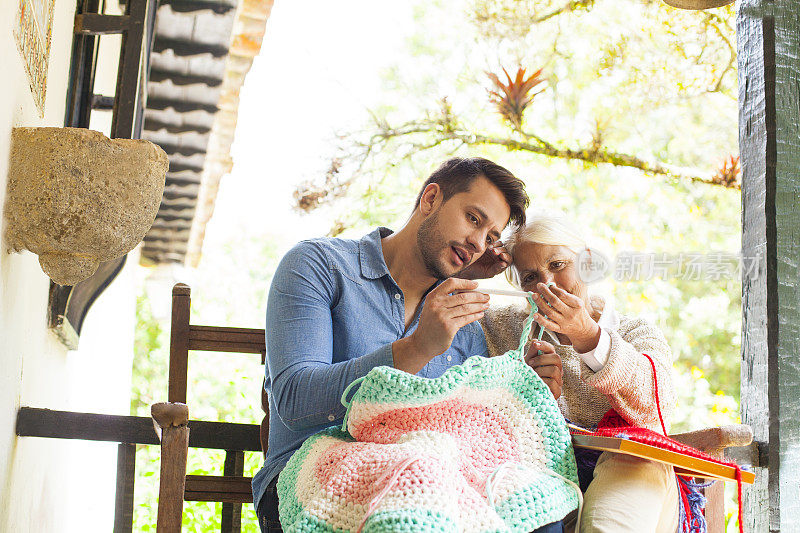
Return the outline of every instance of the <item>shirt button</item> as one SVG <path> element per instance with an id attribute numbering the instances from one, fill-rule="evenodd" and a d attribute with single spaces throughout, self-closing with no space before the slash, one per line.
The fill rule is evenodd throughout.
<path id="1" fill-rule="evenodd" d="M 447 356 L 447 361 L 450 362 L 448 361 L 452 361 L 452 356 L 450 355 Z"/>
<path id="2" fill-rule="evenodd" d="M 400 300 L 401 299 L 401 295 L 398 293 L 397 292 L 394 296 L 396 300 Z"/>
<path id="3" fill-rule="evenodd" d="M 328 418 L 328 420 L 332 422 L 333 421 L 335 420 L 335 415 L 331 414 L 329 414 L 327 418 Z"/>

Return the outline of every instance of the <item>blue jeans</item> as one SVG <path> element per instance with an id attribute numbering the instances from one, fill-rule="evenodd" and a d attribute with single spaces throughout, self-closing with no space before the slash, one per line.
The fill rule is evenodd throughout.
<path id="1" fill-rule="evenodd" d="M 260 528 L 262 533 L 282 533 L 282 529 L 278 517 L 278 499 L 276 487 L 277 477 L 268 484 L 258 508 L 257 513 Z M 532 533 L 563 533 L 563 522 L 559 521 L 547 524 L 533 531 Z"/>

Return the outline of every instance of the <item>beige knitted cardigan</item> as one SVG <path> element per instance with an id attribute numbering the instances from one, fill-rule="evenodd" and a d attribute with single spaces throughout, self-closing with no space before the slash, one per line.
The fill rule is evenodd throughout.
<path id="1" fill-rule="evenodd" d="M 586 427 L 595 426 L 609 409 L 613 408 L 631 424 L 661 432 L 654 392 L 652 367 L 643 352 L 652 357 L 656 366 L 661 411 L 668 431 L 675 402 L 672 374 L 672 354 L 664 335 L 658 328 L 641 319 L 620 315 L 620 324 L 616 331 L 610 329 L 611 346 L 607 361 L 601 370 L 595 373 L 581 359 L 572 346 L 555 346 L 556 353 L 561 357 L 563 369 L 563 393 L 557 401 L 564 416 L 573 423 Z M 490 356 L 500 355 L 517 347 L 527 311 L 521 304 L 504 307 L 490 307 L 481 322 L 485 333 Z M 591 302 L 596 309 L 603 309 L 604 299 L 594 296 Z M 536 336 L 532 330 L 530 339 Z"/>

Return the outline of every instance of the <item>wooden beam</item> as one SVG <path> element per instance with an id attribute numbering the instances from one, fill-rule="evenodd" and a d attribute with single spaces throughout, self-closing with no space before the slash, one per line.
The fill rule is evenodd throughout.
<path id="1" fill-rule="evenodd" d="M 742 203 L 743 238 L 741 251 L 745 257 L 759 257 L 759 273 L 743 277 L 742 393 L 741 399 L 743 422 L 752 426 L 756 442 L 766 443 L 767 468 L 757 469 L 755 486 L 745 491 L 745 531 L 792 531 L 800 521 L 800 501 L 797 484 L 800 473 L 800 456 L 795 451 L 800 445 L 800 270 L 800 177 L 797 170 L 800 166 L 800 56 L 796 53 L 800 46 L 800 0 L 773 2 L 742 0 L 737 18 L 740 124 L 739 142 L 743 172 Z"/>
<path id="2" fill-rule="evenodd" d="M 148 66 L 142 62 L 142 50 L 147 48 L 147 44 L 142 41 L 147 37 L 146 24 L 150 17 L 151 11 L 155 9 L 155 0 L 128 0 L 126 7 L 126 16 L 129 18 L 126 29 L 122 34 L 115 98 L 111 129 L 111 138 L 138 138 L 139 134 L 135 130 L 137 115 L 144 104 L 138 100 L 142 94 L 141 88 L 142 84 L 146 83 Z"/>
<path id="3" fill-rule="evenodd" d="M 18 436 L 106 441 L 122 443 L 159 445 L 150 417 L 142 417 L 59 411 L 27 407 L 23 407 L 18 411 L 16 432 Z M 259 425 L 199 421 L 190 419 L 189 426 L 191 430 L 189 447 L 199 448 L 250 451 L 261 451 Z"/>
<path id="4" fill-rule="evenodd" d="M 89 35 L 95 36 L 102 35 L 120 34 L 128 30 L 130 26 L 130 17 L 126 15 L 108 15 L 96 13 L 75 14 L 74 25 L 74 34 Z"/>

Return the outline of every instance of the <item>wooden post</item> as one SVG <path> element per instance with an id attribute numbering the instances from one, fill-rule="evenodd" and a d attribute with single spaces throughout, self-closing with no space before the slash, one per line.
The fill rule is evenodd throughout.
<path id="1" fill-rule="evenodd" d="M 724 495 L 725 483 L 720 480 L 704 490 L 704 494 L 707 499 L 705 511 L 705 516 L 707 523 L 707 531 L 710 533 L 725 533 L 725 497 Z M 706 453 L 719 459 L 724 459 L 724 450 L 706 450 Z"/>
<path id="2" fill-rule="evenodd" d="M 152 405 L 151 411 L 157 433 L 160 432 L 161 444 L 161 459 L 157 527 L 157 533 L 180 533 L 182 520 L 182 509 L 184 498 L 186 468 L 189 440 L 188 415 L 188 408 L 185 404 L 169 403 L 161 403 Z"/>
<path id="3" fill-rule="evenodd" d="M 241 533 L 241 511 L 242 507 L 241 503 L 223 502 L 222 506 L 221 525 L 221 533 Z M 244 451 L 226 450 L 223 476 L 235 476 L 239 477 L 243 476 L 244 468 Z"/>
<path id="4" fill-rule="evenodd" d="M 800 455 L 796 451 L 800 445 L 800 231 L 800 57 L 800 0 L 763 1 L 742 0 L 737 17 L 740 122 L 740 149 L 743 172 L 743 229 L 742 252 L 745 258 L 758 258 L 758 272 L 743 271 L 743 304 L 742 381 L 741 399 L 743 422 L 752 426 L 756 441 L 766 443 L 768 464 L 757 471 L 756 483 L 745 491 L 744 530 L 755 532 L 797 531 L 800 523 L 800 499 L 797 479 L 800 474 Z"/>
<path id="5" fill-rule="evenodd" d="M 134 495 L 135 463 L 136 444 L 119 443 L 118 447 L 117 480 L 115 507 L 114 533 L 132 533 Z"/>

